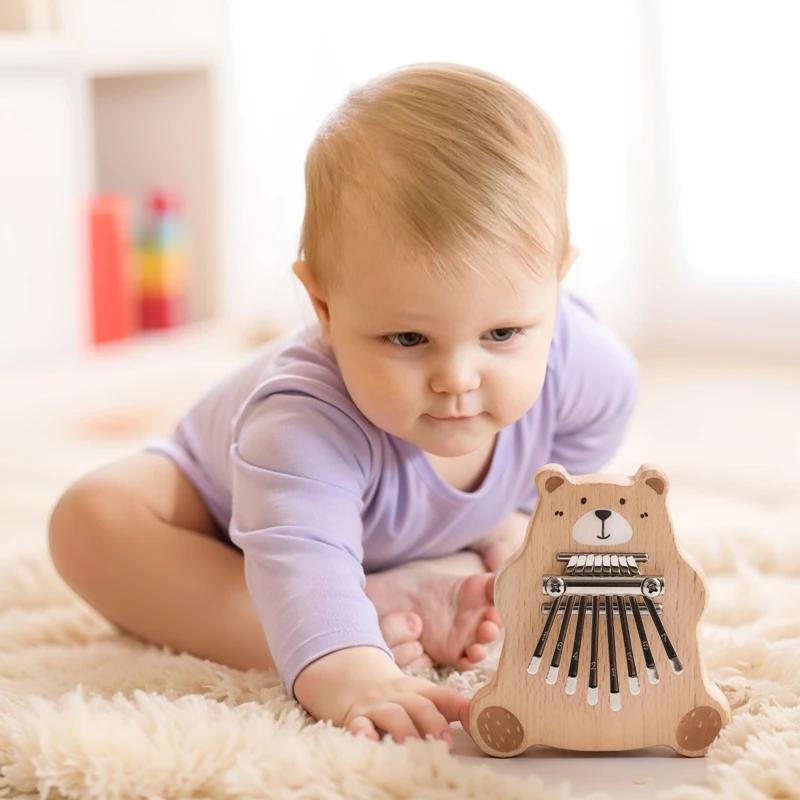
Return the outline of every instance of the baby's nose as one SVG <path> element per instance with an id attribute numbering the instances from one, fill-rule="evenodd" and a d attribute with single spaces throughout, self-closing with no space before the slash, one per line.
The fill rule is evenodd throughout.
<path id="1" fill-rule="evenodd" d="M 610 517 L 612 512 L 610 510 L 600 509 L 595 511 L 595 515 L 602 521 L 606 520 Z"/>
<path id="2" fill-rule="evenodd" d="M 437 393 L 444 393 L 458 395 L 479 389 L 481 383 L 480 374 L 473 364 L 463 360 L 459 361 L 452 360 L 441 365 L 432 376 L 430 381 L 432 390 Z"/>

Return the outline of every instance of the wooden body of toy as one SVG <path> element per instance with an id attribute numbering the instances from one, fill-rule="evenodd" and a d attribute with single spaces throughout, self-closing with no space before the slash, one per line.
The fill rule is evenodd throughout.
<path id="1" fill-rule="evenodd" d="M 698 653 L 698 625 L 706 603 L 706 586 L 701 571 L 677 545 L 666 503 L 669 481 L 663 472 L 646 464 L 631 478 L 606 475 L 571 476 L 559 465 L 547 465 L 535 475 L 539 496 L 522 549 L 499 571 L 494 596 L 505 627 L 505 638 L 496 675 L 474 696 L 470 711 L 471 733 L 477 744 L 491 756 L 515 756 L 537 743 L 572 750 L 608 751 L 667 745 L 685 756 L 702 756 L 730 718 L 730 708 L 721 690 L 708 678 Z"/>

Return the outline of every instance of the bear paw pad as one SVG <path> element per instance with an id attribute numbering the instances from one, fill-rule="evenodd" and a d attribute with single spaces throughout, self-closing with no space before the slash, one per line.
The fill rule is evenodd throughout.
<path id="1" fill-rule="evenodd" d="M 691 752 L 705 749 L 714 741 L 721 729 L 721 716 L 715 708 L 708 706 L 699 706 L 683 716 L 676 730 L 676 740 L 679 747 L 684 750 Z"/>
<path id="2" fill-rule="evenodd" d="M 489 706 L 480 713 L 477 721 L 478 731 L 484 742 L 491 748 L 498 752 L 507 753 L 518 749 L 522 743 L 524 736 L 522 725 L 517 717 L 506 709 L 499 706 Z"/>

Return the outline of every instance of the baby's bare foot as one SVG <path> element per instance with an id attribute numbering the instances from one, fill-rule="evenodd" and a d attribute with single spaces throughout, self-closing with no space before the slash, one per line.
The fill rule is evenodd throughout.
<path id="1" fill-rule="evenodd" d="M 366 591 L 381 616 L 393 611 L 414 612 L 421 618 L 422 628 L 419 640 L 424 651 L 433 662 L 461 670 L 469 669 L 486 656 L 485 645 L 495 640 L 499 633 L 501 621 L 493 603 L 494 575 L 485 573 L 465 576 L 443 574 L 421 567 L 407 567 L 372 575 L 367 578 Z"/>
<path id="2" fill-rule="evenodd" d="M 412 612 L 394 611 L 379 616 L 379 622 L 384 639 L 392 651 L 397 665 L 403 667 L 425 668 L 431 666 L 431 660 L 424 652 L 420 637 L 423 627 L 422 620 L 418 614 Z"/>

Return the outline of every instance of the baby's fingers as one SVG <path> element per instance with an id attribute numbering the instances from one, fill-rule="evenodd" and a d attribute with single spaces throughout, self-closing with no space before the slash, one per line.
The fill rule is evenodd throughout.
<path id="1" fill-rule="evenodd" d="M 391 736 L 396 742 L 401 743 L 408 738 L 421 738 L 421 735 L 405 708 L 397 702 L 385 702 L 369 710 L 369 717 L 374 726 L 384 731 Z"/>
<path id="2" fill-rule="evenodd" d="M 430 699 L 417 695 L 402 700 L 403 706 L 419 732 L 423 736 L 431 735 L 433 738 L 445 741 L 449 747 L 453 747 L 453 740 L 449 730 L 449 723 Z"/>
<path id="3" fill-rule="evenodd" d="M 365 716 L 355 716 L 347 725 L 347 730 L 355 736 L 362 735 L 371 740 L 378 741 L 380 737 L 373 723 Z"/>
<path id="4" fill-rule="evenodd" d="M 431 684 L 421 690 L 419 694 L 432 702 L 448 722 L 459 721 L 463 726 L 468 732 L 468 724 L 470 701 L 453 690 L 445 687 Z"/>

